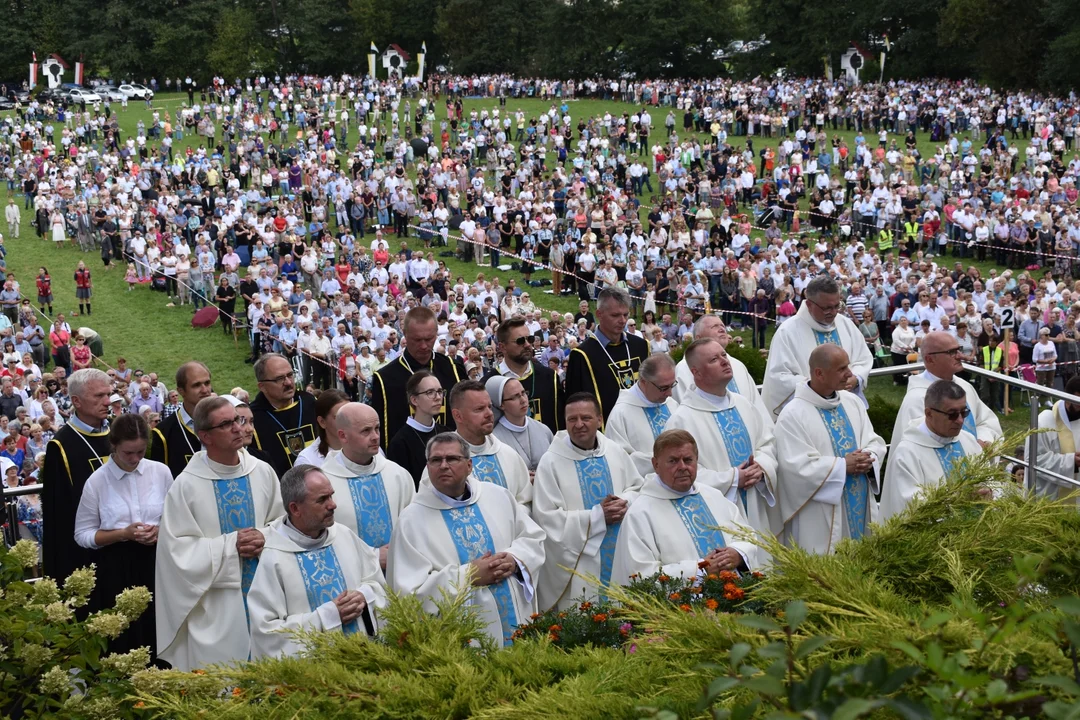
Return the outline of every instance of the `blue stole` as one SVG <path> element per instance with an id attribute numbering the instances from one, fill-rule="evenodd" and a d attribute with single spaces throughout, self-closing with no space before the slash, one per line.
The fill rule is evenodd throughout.
<path id="1" fill-rule="evenodd" d="M 232 533 L 242 529 L 255 527 L 255 513 L 249 477 L 247 475 L 231 479 L 218 479 L 213 482 L 220 528 L 222 534 Z M 241 587 L 245 610 L 247 613 L 247 596 L 253 580 L 258 563 L 258 557 L 252 558 L 240 558 L 242 576 Z"/>
<path id="2" fill-rule="evenodd" d="M 699 556 L 703 558 L 710 552 L 715 549 L 726 547 L 726 543 L 722 532 L 718 527 L 714 516 L 706 503 L 699 493 L 695 493 L 671 500 L 672 505 L 676 509 L 685 528 L 694 542 Z"/>
<path id="3" fill-rule="evenodd" d="M 589 510 L 598 505 L 608 496 L 614 494 L 610 469 L 605 457 L 601 456 L 574 461 L 584 507 Z M 614 553 L 621 524 L 621 521 L 607 526 L 600 550 L 600 570 L 601 589 L 609 584 L 611 575 Z"/>
<path id="4" fill-rule="evenodd" d="M 963 459 L 965 455 L 960 442 L 957 440 L 938 448 L 933 448 L 946 475 L 950 472 L 955 463 Z"/>
<path id="5" fill-rule="evenodd" d="M 332 544 L 325 547 L 295 554 L 305 586 L 311 611 L 315 611 L 318 607 L 340 596 L 347 588 L 340 564 Z M 359 629 L 358 623 L 356 619 L 342 625 L 342 631 L 347 635 L 357 633 Z"/>
<path id="6" fill-rule="evenodd" d="M 749 459 L 753 453 L 752 440 L 738 410 L 733 407 L 725 410 L 714 412 L 713 415 L 724 443 L 731 468 L 737 468 Z M 739 488 L 739 494 L 744 508 L 744 512 L 748 512 L 747 505 L 747 491 Z M 735 483 L 738 484 L 737 474 Z"/>
<path id="7" fill-rule="evenodd" d="M 388 500 L 382 478 L 381 473 L 371 474 L 348 478 L 348 485 L 353 504 L 359 537 L 370 546 L 377 549 L 389 544 L 393 525 Z"/>
<path id="8" fill-rule="evenodd" d="M 473 472 L 476 477 L 483 482 L 487 482 L 507 488 L 507 482 L 499 461 L 497 455 L 493 453 L 489 455 L 476 455 L 472 457 L 473 468 Z"/>
<path id="9" fill-rule="evenodd" d="M 666 423 L 670 417 L 670 411 L 665 403 L 652 407 L 643 407 L 642 409 L 649 423 L 654 439 L 660 435 L 664 430 Z"/>
<path id="10" fill-rule="evenodd" d="M 493 540 L 483 515 L 479 511 L 477 504 L 473 503 L 462 507 L 445 509 L 440 511 L 457 551 L 460 564 L 465 565 L 487 553 L 496 553 Z M 512 635 L 518 624 L 508 578 L 497 583 L 487 586 L 494 598 L 499 614 L 504 646 L 512 643 Z"/>
<path id="11" fill-rule="evenodd" d="M 864 535 L 867 529 L 868 521 L 869 482 L 866 474 L 847 474 L 842 497 L 844 511 L 851 538 L 858 539 Z M 845 409 L 842 404 L 832 409 L 816 408 L 829 433 L 835 457 L 843 461 L 846 455 L 860 450 L 853 429 Z"/>
<path id="12" fill-rule="evenodd" d="M 733 377 L 727 385 L 727 389 L 729 392 L 733 392 L 737 394 L 741 394 L 738 386 Z"/>
<path id="13" fill-rule="evenodd" d="M 837 330 L 834 328 L 833 330 L 826 332 L 816 330 L 813 330 L 815 336 L 816 344 L 818 346 L 831 343 L 841 347 L 841 344 Z"/>
<path id="14" fill-rule="evenodd" d="M 977 437 L 977 430 L 974 418 L 974 413 L 969 404 L 966 404 L 966 408 L 969 412 L 968 416 L 964 418 L 963 422 L 962 429 Z"/>

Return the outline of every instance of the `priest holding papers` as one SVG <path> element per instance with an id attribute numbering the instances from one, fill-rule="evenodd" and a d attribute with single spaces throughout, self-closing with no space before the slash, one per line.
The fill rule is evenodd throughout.
<path id="1" fill-rule="evenodd" d="M 379 454 L 380 422 L 378 414 L 370 406 L 356 402 L 342 405 L 336 413 L 336 426 L 342 451 L 328 460 L 322 469 L 335 492 L 336 515 L 338 522 L 349 529 L 378 552 L 380 567 L 384 568 L 392 530 L 401 512 L 415 497 L 415 485 L 408 471 Z"/>
<path id="2" fill-rule="evenodd" d="M 537 468 L 533 516 L 546 535 L 545 552 L 547 561 L 538 585 L 538 605 L 543 611 L 555 607 L 565 609 L 583 597 L 596 598 L 598 589 L 587 581 L 586 577 L 598 578 L 601 584 L 600 593 L 610 581 L 615 548 L 623 518 L 641 486 L 642 479 L 630 458 L 617 444 L 599 432 L 602 416 L 598 401 L 590 393 L 578 393 L 566 399 L 566 432 L 558 435 Z M 642 366 L 654 358 L 667 356 L 653 355 Z"/>
<path id="3" fill-rule="evenodd" d="M 926 393 L 923 420 L 912 422 L 904 432 L 901 441 L 892 447 L 881 498 L 881 517 L 883 521 L 904 510 L 910 502 L 916 498 L 922 488 L 936 486 L 962 457 L 979 454 L 983 448 L 972 434 L 963 429 L 964 420 L 971 414 L 965 389 L 953 382 L 941 380 L 932 384 Z"/>
<path id="4" fill-rule="evenodd" d="M 429 481 L 422 484 L 413 503 L 402 512 L 392 535 L 387 567 L 388 584 L 396 593 L 415 594 L 429 612 L 436 612 L 435 602 L 445 593 L 467 592 L 496 645 L 509 644 L 518 625 L 527 622 L 536 609 L 535 584 L 544 562 L 544 533 L 530 517 L 527 510 L 504 486 L 480 481 L 473 475 L 468 444 L 456 433 L 442 433 L 428 442 L 427 458 Z"/>
<path id="5" fill-rule="evenodd" d="M 634 576 L 647 577 L 659 572 L 675 577 L 691 578 L 699 573 L 714 574 L 724 571 L 747 571 L 757 568 L 758 547 L 737 537 L 737 533 L 746 531 L 746 518 L 739 506 L 728 500 L 719 490 L 696 483 L 698 472 L 698 446 L 692 434 L 682 430 L 669 430 L 661 434 L 654 443 L 653 458 L 654 473 L 646 477 L 640 493 L 625 516 L 615 552 L 612 580 L 626 585 Z"/>
<path id="6" fill-rule="evenodd" d="M 528 510 L 533 499 L 533 488 L 528 467 L 517 451 L 501 442 L 493 433 L 495 422 L 491 398 L 485 385 L 480 381 L 467 380 L 456 384 L 450 394 L 449 406 L 459 436 L 467 442 L 471 460 L 473 477 L 482 482 L 488 482 L 510 490 L 511 494 Z M 421 484 L 429 477 L 431 469 L 430 464 L 424 471 Z"/>
<path id="7" fill-rule="evenodd" d="M 1080 443 L 1080 404 L 1058 400 L 1053 407 L 1040 413 L 1038 423 L 1039 429 L 1051 431 L 1037 434 L 1038 449 L 1037 460 L 1038 467 L 1066 476 L 1080 479 L 1078 472 L 1080 465 L 1080 452 L 1076 451 Z M 1080 487 L 1068 484 L 1044 474 L 1036 474 L 1036 490 L 1039 495 L 1058 498 L 1076 495 L 1080 504 Z M 1080 376 L 1073 376 L 1065 386 L 1065 392 L 1075 396 L 1080 395 Z"/>
<path id="8" fill-rule="evenodd" d="M 155 599 L 159 656 L 178 670 L 188 671 L 215 663 L 248 660 L 250 647 L 247 607 L 247 597 L 265 541 L 266 526 L 284 513 L 277 476 L 269 464 L 254 459 L 245 451 L 244 419 L 225 397 L 209 397 L 197 403 L 192 422 L 204 450 L 196 452 L 186 469 L 177 477 L 166 496 L 158 537 Z"/>
<path id="9" fill-rule="evenodd" d="M 771 420 L 772 416 L 767 411 L 756 383 L 745 364 L 741 361 L 729 355 L 728 360 L 732 368 L 732 378 L 728 385 L 728 391 L 739 394 L 749 400 L 753 406 Z M 710 338 L 718 341 L 726 349 L 732 340 L 721 317 L 716 315 L 703 315 L 694 323 L 692 333 L 695 340 Z M 678 382 L 672 394 L 676 402 L 681 403 L 684 396 L 693 391 L 693 376 L 684 356 L 676 366 L 676 378 Z"/>
<path id="10" fill-rule="evenodd" d="M 840 312 L 841 307 L 840 290 L 835 280 L 823 273 L 810 281 L 804 292 L 805 299 L 795 316 L 778 327 L 769 348 L 768 361 L 761 395 L 774 420 L 785 403 L 793 397 L 796 387 L 806 382 L 809 377 L 809 354 L 815 347 L 828 343 L 840 346 L 848 353 L 852 377 L 846 389 L 863 397 L 873 359 L 863 336 L 854 322 Z"/>
<path id="11" fill-rule="evenodd" d="M 347 635 L 363 632 L 371 637 L 378 629 L 377 609 L 386 606 L 386 596 L 376 551 L 362 541 L 347 527 L 335 523 L 335 492 L 328 478 L 316 466 L 300 464 L 287 471 L 281 480 L 280 489 L 286 515 L 273 521 L 266 534 L 266 541 L 249 595 L 252 659 L 300 654 L 302 648 L 289 631 L 305 630 L 340 631 Z"/>
<path id="12" fill-rule="evenodd" d="M 779 468 L 779 500 L 785 523 L 786 539 L 811 552 L 822 554 L 831 553 L 842 538 L 860 538 L 867 533 L 869 524 L 877 520 L 878 508 L 874 497 L 880 490 L 880 469 L 886 450 L 884 440 L 875 433 L 862 400 L 842 388 L 848 386 L 851 374 L 846 352 L 837 345 L 827 344 L 814 348 L 809 357 L 810 381 L 796 387 L 794 397 L 782 410 L 776 423 L 776 445 Z"/>
<path id="13" fill-rule="evenodd" d="M 652 472 L 651 461 L 652 443 L 663 430 L 669 418 L 679 405 L 672 399 L 672 392 L 679 384 L 674 363 L 666 353 L 654 353 L 641 364 L 639 379 L 630 390 L 622 390 L 605 426 L 605 434 L 631 456 L 640 474 L 645 475 Z"/>
<path id="14" fill-rule="evenodd" d="M 719 474 L 710 476 L 720 481 L 717 487 L 727 498 L 738 504 L 753 528 L 759 531 L 777 533 L 783 529 L 776 503 L 776 462 L 773 423 L 754 410 L 747 399 L 726 389 L 733 373 L 726 352 L 718 341 L 706 338 L 694 341 L 687 350 L 685 356 L 694 378 L 695 390 L 684 396 L 684 400 L 668 422 L 667 429 L 682 429 L 691 433 L 698 441 L 700 465 Z"/>
<path id="15" fill-rule="evenodd" d="M 895 448 L 912 422 L 923 417 L 925 395 L 929 387 L 937 381 L 950 381 L 960 386 L 965 392 L 967 407 L 971 412 L 964 418 L 963 429 L 978 439 L 983 446 L 1002 437 L 1002 431 L 998 417 L 980 398 L 977 389 L 956 374 L 964 369 L 959 354 L 960 347 L 956 337 L 947 332 L 937 331 L 926 334 L 922 346 L 922 355 L 925 368 L 924 372 L 909 378 L 905 397 L 895 423 L 891 446 Z"/>

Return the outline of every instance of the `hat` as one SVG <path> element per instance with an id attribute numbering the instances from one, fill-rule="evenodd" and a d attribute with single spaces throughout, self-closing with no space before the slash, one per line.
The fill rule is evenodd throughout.
<path id="1" fill-rule="evenodd" d="M 242 400 L 230 394 L 227 394 L 220 396 L 225 398 L 233 408 L 238 407 L 242 405 L 247 405 Z"/>
<path id="2" fill-rule="evenodd" d="M 118 394 L 115 393 L 110 396 L 109 401 L 109 405 L 117 402 L 122 402 L 122 397 Z"/>

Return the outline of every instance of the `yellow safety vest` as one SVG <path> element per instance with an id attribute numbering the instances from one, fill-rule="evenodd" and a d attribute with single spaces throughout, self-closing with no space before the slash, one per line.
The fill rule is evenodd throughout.
<path id="1" fill-rule="evenodd" d="M 905 230 L 905 234 L 909 240 L 913 241 L 917 238 L 919 231 L 919 224 L 915 222 L 908 222 L 904 224 Z"/>
<path id="2" fill-rule="evenodd" d="M 983 368 L 990 371 L 993 371 L 1001 365 L 1003 354 L 1001 347 L 993 348 L 993 354 L 991 355 L 991 349 L 989 345 L 982 348 L 983 362 Z"/>
<path id="3" fill-rule="evenodd" d="M 879 250 L 883 252 L 886 251 L 891 250 L 893 246 L 893 234 L 891 230 L 887 228 L 883 228 L 879 234 L 878 243 Z"/>

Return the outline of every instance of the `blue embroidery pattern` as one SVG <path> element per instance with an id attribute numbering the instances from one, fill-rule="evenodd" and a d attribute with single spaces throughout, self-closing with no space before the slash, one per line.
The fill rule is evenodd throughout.
<path id="1" fill-rule="evenodd" d="M 966 404 L 966 407 L 969 412 L 968 416 L 964 418 L 962 429 L 977 437 L 977 431 L 975 423 L 974 414 L 969 404 Z"/>
<path id="2" fill-rule="evenodd" d="M 654 439 L 662 433 L 671 414 L 665 403 L 654 407 L 644 407 L 642 409 L 649 423 Z"/>
<path id="3" fill-rule="evenodd" d="M 813 331 L 815 335 L 815 339 L 818 346 L 831 343 L 841 347 L 841 344 L 837 330 L 835 328 L 828 332 L 824 332 L 816 330 Z"/>
<path id="4" fill-rule="evenodd" d="M 942 447 L 934 449 L 946 476 L 950 472 L 954 464 L 962 459 L 965 455 L 963 450 L 959 441 L 955 441 Z"/>
<path id="5" fill-rule="evenodd" d="M 380 473 L 349 478 L 348 485 L 353 504 L 359 537 L 368 545 L 377 549 L 389 544 L 393 526 L 389 504 L 382 478 Z"/>
<path id="6" fill-rule="evenodd" d="M 489 455 L 477 455 L 472 457 L 474 475 L 480 480 L 498 485 L 507 489 L 507 482 L 499 460 L 496 454 Z"/>
<path id="7" fill-rule="evenodd" d="M 460 563 L 464 565 L 488 552 L 496 553 L 493 540 L 485 520 L 474 503 L 460 508 L 452 508 L 441 511 L 445 523 L 456 548 Z M 509 585 L 509 580 L 505 579 L 488 587 L 492 594 L 498 610 L 503 637 L 503 645 L 512 644 L 512 635 L 518 624 L 513 599 Z"/>
<path id="8" fill-rule="evenodd" d="M 714 412 L 713 414 L 725 446 L 731 468 L 737 468 L 749 459 L 753 453 L 752 440 L 740 414 L 734 407 L 725 410 Z M 747 512 L 747 493 L 746 489 L 740 489 L 739 493 L 745 512 Z"/>
<path id="9" fill-rule="evenodd" d="M 670 500 L 682 520 L 684 526 L 694 541 L 699 557 L 704 557 L 714 549 L 722 548 L 726 546 L 724 535 L 718 527 L 714 516 L 699 492 L 685 497 Z"/>
<path id="10" fill-rule="evenodd" d="M 574 461 L 584 507 L 590 510 L 603 501 L 605 497 L 613 494 L 613 486 L 609 465 L 603 456 Z M 609 584 L 612 570 L 614 554 L 621 522 L 607 526 L 600 550 L 600 579 L 602 588 Z"/>
<path id="11" fill-rule="evenodd" d="M 299 569 L 306 588 L 310 610 L 314 611 L 323 604 L 336 598 L 348 589 L 337 557 L 332 545 L 321 548 L 296 554 Z M 357 633 L 359 629 L 358 621 L 355 619 L 342 625 L 342 631 L 347 635 Z"/>
<path id="12" fill-rule="evenodd" d="M 213 481 L 220 528 L 223 535 L 243 529 L 255 527 L 255 513 L 253 499 L 251 494 L 249 477 L 245 475 L 237 478 L 229 479 L 220 479 Z M 253 580 L 258 563 L 258 558 L 240 558 L 242 575 L 241 586 L 245 609 L 247 613 L 247 596 Z"/>
<path id="13" fill-rule="evenodd" d="M 859 539 L 866 533 L 868 521 L 869 481 L 866 474 L 847 474 L 842 497 L 846 521 L 852 538 Z M 850 420 L 842 404 L 833 409 L 818 408 L 819 414 L 829 433 L 835 457 L 842 459 L 859 449 Z"/>
<path id="14" fill-rule="evenodd" d="M 733 392 L 737 394 L 741 394 L 738 385 L 733 377 L 729 382 L 727 386 L 727 391 Z"/>

